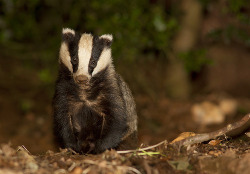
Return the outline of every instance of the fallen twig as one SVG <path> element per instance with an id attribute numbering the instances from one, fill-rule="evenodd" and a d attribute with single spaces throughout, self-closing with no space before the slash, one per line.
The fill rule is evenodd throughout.
<path id="1" fill-rule="evenodd" d="M 198 134 L 195 135 L 184 139 L 179 141 L 174 142 L 172 145 L 179 147 L 184 146 L 193 145 L 191 144 L 199 143 L 210 140 L 211 139 L 215 139 L 215 138 L 225 134 L 240 127 L 244 125 L 249 121 L 250 117 L 250 113 L 246 115 L 245 115 L 242 119 L 234 123 L 230 124 L 229 124 L 225 127 L 221 129 L 217 130 L 213 132 L 208 133 Z"/>
<path id="2" fill-rule="evenodd" d="M 181 139 L 183 140 L 173 142 L 172 145 L 178 147 L 191 145 L 197 143 L 199 143 L 210 140 L 211 139 L 215 139 L 215 138 L 225 134 L 240 127 L 244 125 L 249 121 L 250 117 L 250 113 L 246 115 L 243 118 L 235 123 L 229 124 L 225 127 L 216 131 L 208 133 L 198 134 L 195 135 L 187 138 Z M 131 150 L 117 151 L 118 154 L 134 153 L 138 152 L 142 152 L 147 150 L 152 149 L 159 146 L 163 144 L 167 145 L 167 140 L 165 140 L 155 145 L 143 148 L 140 148 L 135 150 Z"/>
<path id="3" fill-rule="evenodd" d="M 144 151 L 151 149 L 152 149 L 161 145 L 164 144 L 166 145 L 167 144 L 167 140 L 165 140 L 155 145 L 149 146 L 150 147 L 140 148 L 135 150 L 131 150 L 117 151 L 117 153 L 122 154 L 128 153 L 132 153 Z"/>
<path id="4" fill-rule="evenodd" d="M 22 150 L 26 151 L 30 156 L 31 154 L 27 148 L 23 145 L 20 146 L 19 145 L 17 151 Z"/>

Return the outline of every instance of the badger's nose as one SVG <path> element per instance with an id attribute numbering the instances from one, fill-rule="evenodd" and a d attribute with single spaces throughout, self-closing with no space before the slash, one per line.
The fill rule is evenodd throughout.
<path id="1" fill-rule="evenodd" d="M 76 83 L 81 84 L 82 83 L 86 83 L 88 81 L 88 77 L 84 75 L 79 75 L 75 77 L 75 79 Z"/>

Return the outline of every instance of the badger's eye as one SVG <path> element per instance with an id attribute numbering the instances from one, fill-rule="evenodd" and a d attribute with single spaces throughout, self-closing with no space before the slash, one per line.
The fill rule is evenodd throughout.
<path id="1" fill-rule="evenodd" d="M 73 57 L 71 61 L 72 61 L 72 64 L 76 64 L 77 62 L 77 57 Z"/>
<path id="2" fill-rule="evenodd" d="M 96 65 L 96 61 L 93 60 L 91 63 L 94 67 L 95 63 Z"/>

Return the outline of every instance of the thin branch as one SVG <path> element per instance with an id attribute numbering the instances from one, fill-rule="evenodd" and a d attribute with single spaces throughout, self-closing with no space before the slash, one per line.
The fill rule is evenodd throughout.
<path id="1" fill-rule="evenodd" d="M 215 138 L 225 134 L 240 127 L 244 125 L 249 121 L 250 117 L 250 113 L 246 115 L 243 118 L 235 123 L 229 124 L 225 127 L 221 129 L 217 130 L 213 132 L 200 134 L 196 134 L 195 136 L 189 137 L 173 143 L 171 144 L 178 147 L 191 145 L 194 144 L 199 143 L 210 140 L 211 139 L 215 139 Z M 163 144 L 167 144 L 167 140 L 165 140 L 155 145 L 144 148 L 140 148 L 135 150 L 133 150 L 117 151 L 118 154 L 134 153 L 147 150 L 152 149 L 159 146 Z"/>
<path id="2" fill-rule="evenodd" d="M 129 150 L 121 151 L 117 151 L 118 154 L 133 153 L 141 151 L 145 151 L 151 149 L 152 149 L 161 145 L 164 144 L 166 145 L 167 144 L 167 140 L 165 140 L 155 145 L 149 146 L 150 147 L 141 148 L 134 150 Z"/>
<path id="3" fill-rule="evenodd" d="M 141 174 L 141 172 L 135 168 L 131 167 L 127 167 L 127 169 L 137 174 Z"/>
<path id="4" fill-rule="evenodd" d="M 230 124 L 229 124 L 225 127 L 221 129 L 217 130 L 213 132 L 208 133 L 198 134 L 194 136 L 190 137 L 184 139 L 173 143 L 173 145 L 178 147 L 191 145 L 194 144 L 199 143 L 210 140 L 211 139 L 215 139 L 215 138 L 225 134 L 242 126 L 248 122 L 250 118 L 250 113 L 246 115 L 242 118 L 242 119 L 234 123 Z"/>
<path id="5" fill-rule="evenodd" d="M 22 150 L 26 151 L 30 156 L 31 154 L 27 148 L 23 145 L 20 146 L 19 145 L 17 151 Z"/>

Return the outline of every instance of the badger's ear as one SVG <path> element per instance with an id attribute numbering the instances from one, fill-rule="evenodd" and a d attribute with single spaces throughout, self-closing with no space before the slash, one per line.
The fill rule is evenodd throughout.
<path id="1" fill-rule="evenodd" d="M 67 28 L 63 28 L 62 31 L 62 41 L 70 41 L 74 38 L 75 34 L 75 31 L 73 29 Z"/>
<path id="2" fill-rule="evenodd" d="M 101 38 L 104 42 L 105 46 L 110 47 L 112 43 L 113 39 L 113 36 L 110 34 L 105 34 L 101 36 L 100 35 L 100 40 Z"/>

